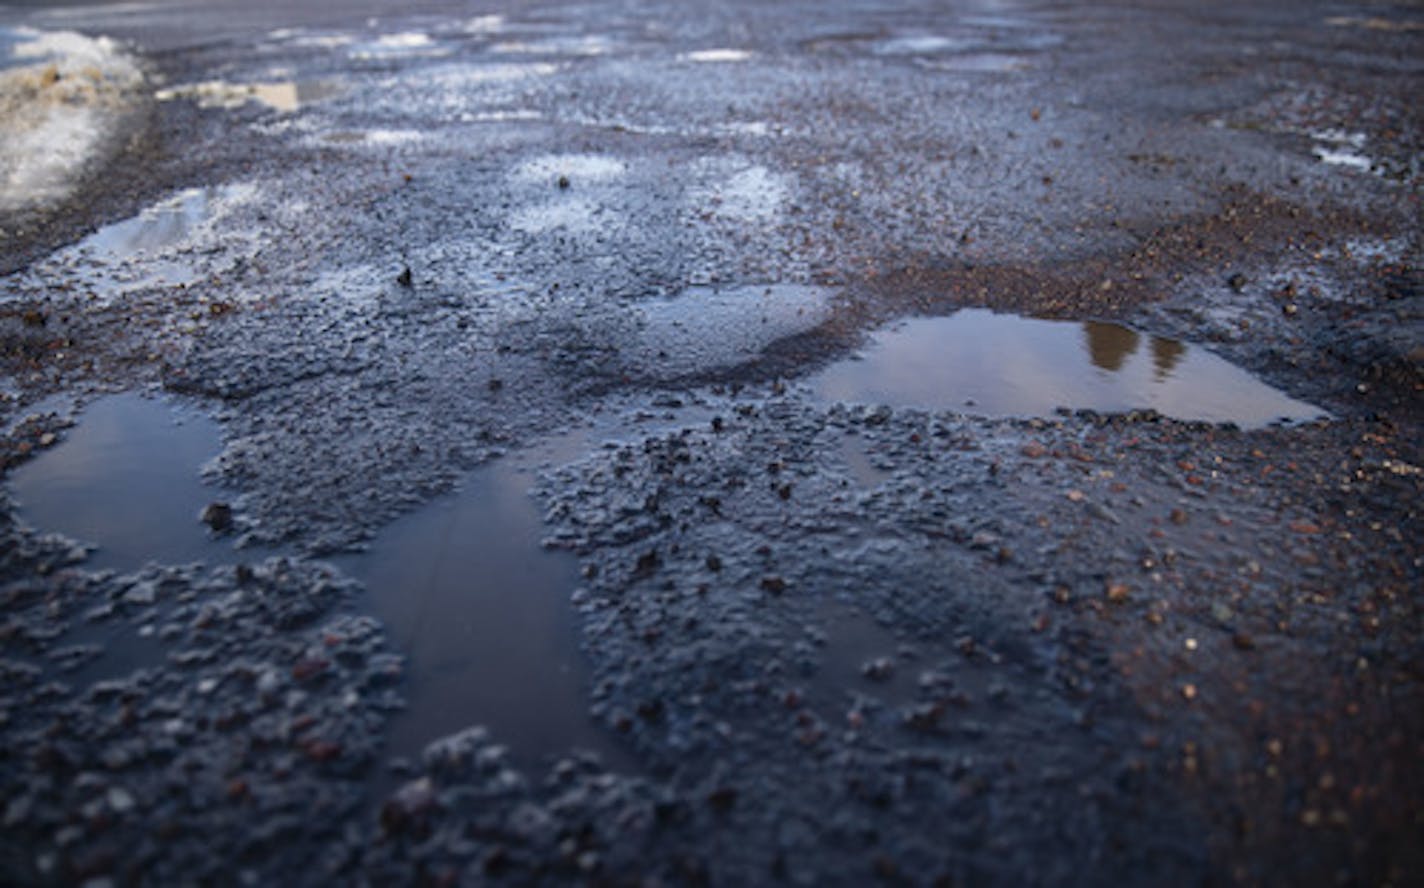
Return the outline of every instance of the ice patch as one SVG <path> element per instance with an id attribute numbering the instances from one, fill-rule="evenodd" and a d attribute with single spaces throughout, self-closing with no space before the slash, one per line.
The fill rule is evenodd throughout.
<path id="1" fill-rule="evenodd" d="M 73 32 L 45 32 L 24 28 L 11 31 L 9 57 L 21 65 L 0 71 L 0 211 L 12 211 L 64 199 L 72 191 L 78 174 L 109 151 L 120 123 L 143 82 L 143 74 L 137 63 L 108 38 L 89 38 Z"/>

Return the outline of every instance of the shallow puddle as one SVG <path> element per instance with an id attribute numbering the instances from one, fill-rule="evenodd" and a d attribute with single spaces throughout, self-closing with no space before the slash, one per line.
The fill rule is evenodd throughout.
<path id="1" fill-rule="evenodd" d="M 337 95 L 342 90 L 337 84 L 325 81 L 280 81 L 249 83 L 232 83 L 224 81 L 209 81 L 160 90 L 155 95 L 159 101 L 170 101 L 181 98 L 194 100 L 202 108 L 236 109 L 250 102 L 256 102 L 280 113 L 293 113 L 308 105 Z"/>
<path id="2" fill-rule="evenodd" d="M 539 544 L 544 528 L 530 491 L 534 463 L 568 454 L 556 443 L 497 461 L 471 474 L 458 493 L 441 498 L 385 529 L 365 555 L 337 559 L 340 566 L 367 584 L 369 608 L 389 629 L 391 645 L 409 657 L 408 708 L 393 720 L 388 737 L 390 756 L 416 758 L 429 742 L 474 724 L 485 725 L 518 762 L 533 765 L 577 748 L 597 751 L 609 765 L 620 760 L 619 751 L 588 713 L 588 670 L 582 659 L 570 595 L 581 583 L 573 556 L 547 551 Z"/>
<path id="3" fill-rule="evenodd" d="M 254 558 L 232 549 L 225 540 L 214 539 L 198 516 L 207 503 L 226 499 L 222 491 L 201 482 L 201 466 L 221 451 L 221 437 L 217 425 L 200 414 L 132 393 L 101 398 L 87 406 L 63 441 L 12 471 L 10 481 L 21 519 L 43 532 L 56 532 L 96 548 L 86 566 L 97 569 L 135 570 L 150 561 L 168 564 L 203 562 L 230 563 Z"/>
<path id="4" fill-rule="evenodd" d="M 820 398 L 833 400 L 952 410 L 964 413 L 999 416 L 1046 416 L 1061 408 L 1114 412 L 1150 408 L 1177 419 L 1235 423 L 1243 427 L 1260 427 L 1278 420 L 1305 421 L 1326 415 L 1321 409 L 1290 397 L 1208 351 L 1111 323 L 1036 320 L 974 309 L 944 317 L 911 319 L 876 333 L 864 352 L 813 375 L 809 381 Z"/>
<path id="5" fill-rule="evenodd" d="M 117 260 L 145 252 L 152 252 L 181 243 L 201 224 L 212 216 L 214 206 L 225 196 L 228 188 L 190 188 L 146 209 L 138 215 L 103 227 L 79 243 L 79 250 L 91 257 Z"/>

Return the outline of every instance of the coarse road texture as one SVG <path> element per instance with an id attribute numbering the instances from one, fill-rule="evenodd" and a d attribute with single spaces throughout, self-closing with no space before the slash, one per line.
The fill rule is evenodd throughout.
<path id="1" fill-rule="evenodd" d="M 287 3 L 184 2 L 0 6 L 0 26 L 112 36 L 140 61 L 143 87 L 104 101 L 113 129 L 64 197 L 0 213 L 0 883 L 11 884 L 1327 884 L 1410 885 L 1424 872 L 1424 527 L 1424 306 L 1421 302 L 1424 10 L 1418 3 L 969 0 L 954 2 Z M 551 565 L 583 665 L 581 701 L 515 684 L 525 707 L 576 705 L 600 749 L 533 755 L 491 723 L 436 737 L 416 756 L 386 744 L 430 680 L 351 568 L 403 517 L 541 445 L 557 453 L 526 477 Z M 1133 327 L 1169 376 L 1181 341 L 1212 351 L 1329 416 L 1242 429 L 1141 411 L 984 417 L 962 402 L 911 407 L 827 400 L 809 380 L 851 357 L 881 325 L 968 308 Z M 160 396 L 215 421 L 223 443 L 202 472 L 223 504 L 204 513 L 226 557 L 101 571 L 84 545 L 28 523 L 10 483 L 79 436 L 89 403 L 119 391 Z M 1139 336 L 1096 324 L 1095 365 L 1115 372 Z M 0 102 L 0 120 L 66 84 L 42 71 Z M 1008 355 L 986 377 L 1032 362 Z"/>

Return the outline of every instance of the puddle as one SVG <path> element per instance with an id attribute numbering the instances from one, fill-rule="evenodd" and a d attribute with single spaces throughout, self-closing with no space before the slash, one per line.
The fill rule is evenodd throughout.
<path id="1" fill-rule="evenodd" d="M 925 55 L 969 50 L 978 47 L 978 41 L 935 35 L 913 35 L 889 39 L 877 45 L 874 50 L 878 55 Z"/>
<path id="2" fill-rule="evenodd" d="M 693 51 L 682 54 L 679 58 L 687 62 L 712 64 L 721 63 L 737 63 L 747 61 L 752 58 L 752 53 L 748 50 L 728 48 L 713 48 Z"/>
<path id="3" fill-rule="evenodd" d="M 1264 426 L 1277 420 L 1304 421 L 1327 415 L 1320 409 L 1292 398 L 1206 350 L 1109 323 L 1049 321 L 1002 315 L 975 309 L 944 317 L 912 319 L 876 333 L 869 347 L 852 359 L 841 361 L 812 376 L 809 381 L 820 398 L 834 400 L 953 410 L 964 413 L 999 416 L 1045 416 L 1060 407 L 1113 412 L 1149 408 L 1177 419 L 1235 423 L 1246 428 Z"/>
<path id="4" fill-rule="evenodd" d="M 308 105 L 337 95 L 341 90 L 337 84 L 325 81 L 287 81 L 241 84 L 218 81 L 210 81 L 160 90 L 154 95 L 158 101 L 170 101 L 181 98 L 194 100 L 203 108 L 235 109 L 251 102 L 262 104 L 280 113 L 293 113 Z"/>
<path id="5" fill-rule="evenodd" d="M 533 465 L 572 452 L 557 442 L 494 462 L 469 476 L 459 493 L 442 498 L 385 529 L 366 554 L 338 559 L 340 566 L 367 584 L 370 610 L 389 627 L 391 645 L 409 657 L 408 708 L 393 720 L 388 737 L 390 756 L 416 758 L 430 741 L 474 724 L 485 725 L 518 762 L 532 766 L 576 748 L 595 750 L 611 765 L 624 756 L 589 715 L 588 672 L 579 649 L 576 616 L 569 599 L 580 583 L 576 560 L 570 554 L 545 550 L 540 544 L 544 526 L 530 491 Z M 587 431 L 573 437 L 586 441 Z"/>
<path id="6" fill-rule="evenodd" d="M 355 60 L 370 61 L 379 61 L 416 58 L 435 58 L 450 54 L 451 48 L 438 43 L 429 35 L 422 32 L 411 31 L 384 35 L 373 40 L 352 44 L 349 49 L 349 56 Z"/>
<path id="7" fill-rule="evenodd" d="M 223 186 L 187 189 L 149 207 L 133 217 L 105 226 L 36 267 L 34 277 L 38 284 L 61 277 L 69 279 L 70 289 L 104 301 L 137 289 L 191 283 L 199 277 L 201 263 L 195 259 L 192 248 L 215 219 L 236 204 L 251 198 L 257 191 L 251 184 L 231 184 Z"/>
<path id="8" fill-rule="evenodd" d="M 492 45 L 489 49 L 490 53 L 512 55 L 539 55 L 585 57 L 606 55 L 616 47 L 614 41 L 607 37 L 599 35 L 587 35 L 575 37 L 554 37 L 531 41 L 503 41 Z"/>
<path id="9" fill-rule="evenodd" d="M 988 74 L 1017 72 L 1028 70 L 1031 66 L 1026 56 L 1014 54 L 987 52 L 972 52 L 931 59 L 923 59 L 919 61 L 923 67 L 932 70 L 959 73 L 979 73 Z"/>
<path id="10" fill-rule="evenodd" d="M 10 481 L 22 520 L 44 532 L 56 532 L 97 548 L 85 566 L 95 569 L 135 570 L 150 561 L 168 564 L 197 562 L 234 563 L 255 557 L 232 549 L 227 541 L 212 538 L 197 516 L 208 503 L 227 499 L 221 491 L 200 481 L 201 466 L 221 451 L 221 436 L 216 424 L 197 413 L 131 393 L 102 398 L 86 407 L 63 441 L 12 471 Z"/>
<path id="11" fill-rule="evenodd" d="M 116 260 L 146 252 L 153 252 L 182 243 L 200 225 L 211 217 L 215 206 L 224 199 L 231 196 L 232 185 L 220 188 L 196 188 L 188 189 L 146 209 L 137 216 L 103 227 L 80 242 L 76 249 L 90 258 Z"/>
<path id="12" fill-rule="evenodd" d="M 775 341 L 816 328 L 831 314 L 829 291 L 813 286 L 781 285 L 740 287 L 719 290 L 705 287 L 690 288 L 674 298 L 646 300 L 636 306 L 642 327 L 624 354 L 637 372 L 651 378 L 670 379 L 718 368 L 736 366 L 754 358 Z"/>

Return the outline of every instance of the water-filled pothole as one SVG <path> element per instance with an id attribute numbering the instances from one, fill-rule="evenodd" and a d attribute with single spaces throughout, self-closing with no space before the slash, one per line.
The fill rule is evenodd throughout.
<path id="1" fill-rule="evenodd" d="M 1325 411 L 1287 395 L 1206 350 L 1111 323 L 1038 320 L 974 309 L 943 317 L 911 319 L 875 334 L 869 347 L 853 358 L 836 363 L 810 377 L 815 392 L 824 399 L 941 409 L 991 416 L 1045 416 L 1060 408 L 1114 412 L 1150 408 L 1173 418 L 1260 427 L 1279 420 L 1303 421 L 1325 416 Z"/>
<path id="2" fill-rule="evenodd" d="M 201 482 L 201 467 L 222 449 L 218 426 L 200 414 L 131 393 L 104 397 L 88 405 L 64 441 L 11 472 L 10 481 L 22 520 L 43 531 L 58 533 L 96 547 L 87 563 L 88 568 L 132 571 L 150 561 L 169 564 L 200 562 L 232 563 L 244 559 L 225 540 L 213 538 L 198 516 L 207 504 L 224 498 L 221 491 Z"/>
<path id="3" fill-rule="evenodd" d="M 414 758 L 431 740 L 480 723 L 509 748 L 514 759 L 530 764 L 582 747 L 613 757 L 617 753 L 587 711 L 587 668 L 582 664 L 570 595 L 580 582 L 573 557 L 541 548 L 542 523 L 531 494 L 530 458 L 517 456 L 500 460 L 470 475 L 458 493 L 437 500 L 386 528 L 365 555 L 339 559 L 340 565 L 367 584 L 369 609 L 389 628 L 392 645 L 410 658 L 407 709 L 393 721 L 388 738 L 390 755 Z"/>
<path id="4" fill-rule="evenodd" d="M 140 288 L 189 284 L 199 277 L 202 265 L 195 253 L 212 223 L 256 191 L 249 183 L 183 189 L 127 219 L 104 226 L 72 246 L 60 251 L 33 270 L 33 282 L 42 287 L 51 279 L 63 277 L 78 292 L 87 292 L 90 298 L 107 301 Z"/>
<path id="5" fill-rule="evenodd" d="M 186 239 L 195 228 L 210 217 L 213 206 L 229 190 L 222 188 L 192 188 L 180 192 L 133 217 L 102 227 L 80 243 L 79 250 L 92 257 L 115 260 L 176 245 Z"/>
<path id="6" fill-rule="evenodd" d="M 235 109 L 252 102 L 264 105 L 278 113 L 294 113 L 306 106 L 337 95 L 342 91 L 341 86 L 331 81 L 309 80 L 248 83 L 231 83 L 223 81 L 209 81 L 160 90 L 155 94 L 158 101 L 170 101 L 181 98 L 191 99 L 204 108 Z"/>

